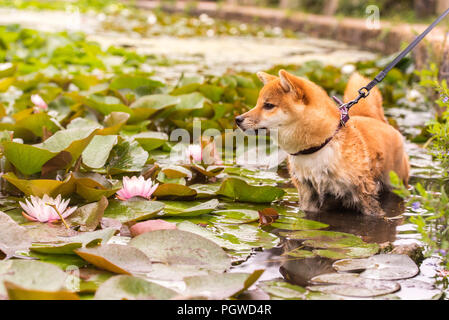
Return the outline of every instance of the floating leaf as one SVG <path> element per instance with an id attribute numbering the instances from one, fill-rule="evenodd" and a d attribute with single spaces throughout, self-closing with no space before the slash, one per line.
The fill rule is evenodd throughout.
<path id="1" fill-rule="evenodd" d="M 81 207 L 77 208 L 77 210 L 66 219 L 69 224 L 75 226 L 80 226 L 79 231 L 94 231 L 99 224 L 103 216 L 105 210 L 108 205 L 108 201 L 106 197 L 103 196 L 98 202 L 90 203 Z"/>
<path id="2" fill-rule="evenodd" d="M 225 210 L 217 210 L 213 212 L 214 217 L 210 221 L 221 223 L 232 224 L 237 224 L 254 222 L 259 219 L 258 211 L 254 210 L 244 209 L 229 209 Z"/>
<path id="3" fill-rule="evenodd" d="M 395 292 L 399 290 L 400 286 L 397 282 L 369 279 L 363 278 L 357 274 L 350 274 L 330 273 L 328 274 L 322 274 L 311 279 L 311 283 L 324 283 L 329 285 L 315 285 L 307 287 L 310 290 L 345 296 L 356 297 L 371 297 L 383 295 Z"/>
<path id="4" fill-rule="evenodd" d="M 335 260 L 353 258 L 365 258 L 370 257 L 376 254 L 379 250 L 379 246 L 374 243 L 370 243 L 362 245 L 358 245 L 355 247 L 340 248 L 320 249 L 313 250 L 314 253 L 319 256 Z"/>
<path id="5" fill-rule="evenodd" d="M 334 262 L 333 267 L 338 271 L 354 271 L 365 270 L 359 275 L 364 278 L 384 280 L 393 280 L 411 278 L 419 273 L 419 269 L 412 259 L 406 255 L 392 254 L 379 254 L 366 259 L 346 259 Z"/>
<path id="6" fill-rule="evenodd" d="M 311 220 L 304 219 L 294 216 L 283 216 L 270 225 L 273 227 L 286 230 L 309 230 L 320 229 L 329 227 L 329 225 L 319 222 Z"/>
<path id="7" fill-rule="evenodd" d="M 219 201 L 215 199 L 206 202 L 190 201 L 164 201 L 165 206 L 164 210 L 165 216 L 195 216 L 209 213 L 218 207 Z"/>
<path id="8" fill-rule="evenodd" d="M 218 194 L 232 199 L 237 201 L 246 202 L 265 203 L 269 203 L 273 201 L 282 197 L 285 192 L 281 189 L 276 187 L 270 186 L 252 186 L 248 184 L 243 180 L 238 178 L 228 178 L 223 181 L 221 186 L 217 193 Z"/>
<path id="9" fill-rule="evenodd" d="M 107 169 L 110 174 L 115 174 L 125 172 L 136 172 L 141 171 L 145 164 L 148 158 L 148 153 L 135 141 L 130 142 L 128 141 L 124 141 L 119 143 L 113 147 L 108 160 L 106 164 Z"/>
<path id="10" fill-rule="evenodd" d="M 114 244 L 109 244 L 91 248 L 83 248 L 74 251 L 85 260 L 91 263 L 97 267 L 114 273 L 126 274 L 137 273 L 146 273 L 151 271 L 151 261 L 142 251 L 134 247 Z"/>
<path id="11" fill-rule="evenodd" d="M 134 118 L 142 120 L 147 119 L 151 116 L 158 111 L 177 104 L 181 101 L 179 97 L 176 97 L 164 94 L 156 94 L 154 95 L 149 95 L 140 97 L 136 101 L 132 103 L 130 107 L 134 112 Z"/>
<path id="12" fill-rule="evenodd" d="M 164 84 L 158 81 L 154 80 L 144 77 L 133 76 L 127 75 L 122 75 L 120 76 L 114 77 L 111 81 L 110 85 L 110 89 L 115 90 L 125 89 L 129 89 L 134 90 L 140 87 L 144 87 L 155 88 L 164 86 Z"/>
<path id="13" fill-rule="evenodd" d="M 82 153 L 83 164 L 90 168 L 98 169 L 104 166 L 114 145 L 117 143 L 117 135 L 96 135 L 92 140 L 86 148 Z"/>
<path id="14" fill-rule="evenodd" d="M 177 97 L 181 100 L 180 101 L 176 106 L 176 110 L 188 110 L 199 109 L 203 108 L 204 104 L 206 100 L 205 100 L 204 96 L 197 92 L 194 92 L 189 94 L 180 95 Z"/>
<path id="15" fill-rule="evenodd" d="M 259 225 L 263 226 L 270 225 L 279 218 L 279 214 L 278 213 L 275 209 L 271 208 L 265 208 L 262 210 L 258 211 L 259 217 Z"/>
<path id="16" fill-rule="evenodd" d="M 6 214 L 0 211 L 0 251 L 5 254 L 7 259 L 14 255 L 18 251 L 27 251 L 31 244 L 31 239 L 27 233 L 26 229 L 20 226 Z"/>
<path id="17" fill-rule="evenodd" d="M 153 196 L 157 197 L 158 198 L 181 198 L 192 197 L 196 195 L 196 191 L 193 189 L 187 186 L 179 184 L 169 183 L 163 183 L 165 184 L 160 184 L 153 194 Z"/>
<path id="18" fill-rule="evenodd" d="M 145 220 L 153 217 L 160 216 L 159 212 L 165 207 L 164 203 L 156 201 L 140 200 L 136 201 L 130 200 L 127 201 L 111 200 L 109 204 L 104 213 L 104 217 L 115 219 L 123 223 L 128 222 Z"/>
<path id="19" fill-rule="evenodd" d="M 52 152 L 48 150 L 36 146 L 23 144 L 21 143 L 4 141 L 3 144 L 5 157 L 21 172 L 26 175 L 30 175 L 41 171 L 42 166 L 49 160 L 55 156 L 56 156 L 58 152 Z"/>
<path id="20" fill-rule="evenodd" d="M 129 245 L 137 248 L 141 250 L 154 262 L 162 263 L 167 267 L 173 267 L 177 269 L 182 269 L 190 273 L 203 274 L 208 271 L 223 272 L 230 267 L 230 259 L 220 246 L 205 238 L 189 232 L 178 230 L 158 230 L 139 235 L 131 240 Z"/>
<path id="21" fill-rule="evenodd" d="M 190 296 L 202 296 L 211 299 L 224 299 L 239 295 L 241 293 L 246 290 L 260 278 L 264 270 L 256 270 L 252 273 L 225 273 L 221 274 L 212 272 L 207 275 L 189 277 L 183 278 L 186 285 L 186 294 Z"/>
<path id="22" fill-rule="evenodd" d="M 316 256 L 317 255 L 313 252 L 308 250 L 304 250 L 300 248 L 296 248 L 296 249 L 283 253 L 283 255 L 286 255 L 297 258 L 312 258 Z"/>
<path id="23" fill-rule="evenodd" d="M 65 290 L 55 291 L 45 291 L 33 289 L 27 289 L 17 285 L 8 281 L 4 281 L 4 285 L 6 289 L 10 300 L 79 300 L 79 296 L 76 293 Z"/>
<path id="24" fill-rule="evenodd" d="M 74 250 L 84 247 L 90 247 L 98 245 L 102 243 L 106 244 L 112 237 L 115 233 L 117 229 L 111 228 L 104 229 L 90 232 L 83 232 L 77 235 L 69 237 L 57 237 L 51 242 L 46 242 L 34 243 L 30 248 L 32 251 L 49 254 L 74 254 Z"/>
<path id="25" fill-rule="evenodd" d="M 167 300 L 178 296 L 177 292 L 141 278 L 125 275 L 119 275 L 110 278 L 99 287 L 95 294 L 94 300 L 141 300 L 148 299 Z"/>
<path id="26" fill-rule="evenodd" d="M 4 281 L 8 281 L 8 282 L 24 289 L 51 292 L 57 292 L 65 289 L 66 284 L 67 274 L 57 267 L 51 264 L 33 260 L 9 260 L 5 261 L 0 261 L 0 295 L 6 295 L 6 289 L 4 286 Z"/>
<path id="27" fill-rule="evenodd" d="M 153 131 L 146 131 L 133 136 L 134 140 L 136 140 L 145 151 L 150 151 L 156 149 L 160 147 L 167 141 L 168 141 L 168 136 L 166 133 Z"/>
<path id="28" fill-rule="evenodd" d="M 75 190 L 75 186 L 71 180 L 70 176 L 63 181 L 47 179 L 32 179 L 34 180 L 19 179 L 13 172 L 8 172 L 1 177 L 6 180 L 12 184 L 28 196 L 33 195 L 38 197 L 42 197 L 46 194 L 50 196 L 55 196 L 59 194 L 64 196 L 71 193 Z"/>
<path id="29" fill-rule="evenodd" d="M 193 173 L 189 170 L 181 166 L 171 165 L 168 166 L 164 166 L 161 170 L 169 179 L 184 178 L 191 178 Z"/>

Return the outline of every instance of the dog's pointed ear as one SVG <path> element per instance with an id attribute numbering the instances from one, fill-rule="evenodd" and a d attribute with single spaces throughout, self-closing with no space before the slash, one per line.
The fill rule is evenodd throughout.
<path id="1" fill-rule="evenodd" d="M 282 89 L 286 92 L 294 91 L 294 86 L 291 80 L 292 75 L 286 71 L 282 69 L 279 72 L 280 82 Z"/>
<path id="2" fill-rule="evenodd" d="M 268 82 L 269 82 L 274 80 L 278 78 L 277 77 L 264 72 L 257 72 L 257 75 L 258 77 L 265 86 Z"/>

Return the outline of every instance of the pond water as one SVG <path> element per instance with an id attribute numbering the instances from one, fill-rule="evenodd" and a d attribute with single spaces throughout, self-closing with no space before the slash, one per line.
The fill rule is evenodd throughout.
<path id="1" fill-rule="evenodd" d="M 163 56 L 169 61 L 168 65 L 151 66 L 158 76 L 169 82 L 178 80 L 182 73 L 186 76 L 203 75 L 221 75 L 229 69 L 252 72 L 267 69 L 278 64 L 300 64 L 307 61 L 316 60 L 337 66 L 365 59 L 374 59 L 377 55 L 373 53 L 360 50 L 335 41 L 307 38 L 292 39 L 282 38 L 271 39 L 252 37 L 194 37 L 182 39 L 168 36 L 145 38 L 134 35 L 118 34 L 114 31 L 105 30 L 97 19 L 68 13 L 66 15 L 54 12 L 28 12 L 0 9 L 0 24 L 20 23 L 31 28 L 49 31 L 76 29 L 87 33 L 90 39 L 96 41 L 105 46 L 111 45 L 127 47 L 142 53 Z M 332 212 L 306 213 L 305 218 L 329 224 L 328 230 L 350 233 L 360 236 L 365 242 L 383 244 L 387 243 L 400 244 L 419 242 L 419 235 L 412 224 L 406 218 L 414 213 L 404 206 L 403 202 L 393 195 L 386 195 L 383 200 L 383 205 L 388 217 L 384 219 L 369 217 L 345 210 L 337 210 Z M 334 272 L 332 265 L 333 260 L 317 257 L 305 259 L 295 259 L 281 254 L 299 246 L 298 241 L 282 239 L 280 245 L 272 249 L 254 252 L 247 260 L 233 267 L 232 272 L 251 272 L 258 269 L 266 269 L 259 281 L 283 278 L 288 282 L 306 287 L 312 277 L 324 273 Z M 412 181 L 431 180 L 439 176 L 436 166 L 422 148 L 407 141 L 407 150 L 411 157 L 412 171 Z M 410 110 L 402 108 L 391 108 L 386 110 L 386 114 L 396 119 L 403 133 L 411 133 L 424 124 L 431 115 L 423 110 Z M 405 299 L 420 299 L 432 297 L 436 292 L 421 282 L 404 286 L 395 296 Z M 432 284 L 437 261 L 433 259 L 426 259 L 421 266 L 421 273 L 415 279 Z M 283 186 L 293 188 L 289 181 L 285 168 L 281 168 L 277 174 Z M 267 298 L 262 292 L 254 289 L 247 298 Z M 295 208 L 295 202 L 280 202 L 279 206 Z M 280 230 L 275 229 L 271 231 L 277 234 Z"/>

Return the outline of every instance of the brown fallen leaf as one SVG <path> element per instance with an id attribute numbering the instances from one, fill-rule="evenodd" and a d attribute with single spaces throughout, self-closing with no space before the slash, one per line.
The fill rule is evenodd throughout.
<path id="1" fill-rule="evenodd" d="M 274 222 L 279 218 L 279 214 L 278 213 L 275 209 L 271 208 L 265 208 L 260 211 L 258 211 L 259 215 L 259 226 L 265 226 L 270 225 Z"/>

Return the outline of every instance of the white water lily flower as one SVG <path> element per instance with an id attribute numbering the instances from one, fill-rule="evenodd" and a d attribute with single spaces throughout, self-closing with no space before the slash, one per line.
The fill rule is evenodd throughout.
<path id="1" fill-rule="evenodd" d="M 126 177 L 123 178 L 123 187 L 117 193 L 117 198 L 121 200 L 127 200 L 133 197 L 138 196 L 148 199 L 150 199 L 152 195 L 158 186 L 159 184 L 154 185 L 151 179 L 146 180 L 142 175 L 138 177 L 134 176 L 132 178 Z"/>
<path id="2" fill-rule="evenodd" d="M 31 196 L 30 201 L 27 199 L 25 199 L 25 203 L 19 202 L 24 211 L 22 211 L 23 216 L 29 220 L 33 221 L 46 222 L 50 222 L 55 221 L 61 219 L 55 209 L 56 208 L 62 217 L 65 218 L 72 214 L 77 208 L 76 206 L 69 208 L 68 206 L 70 199 L 63 200 L 59 194 L 55 199 L 45 194 L 42 198 Z"/>

